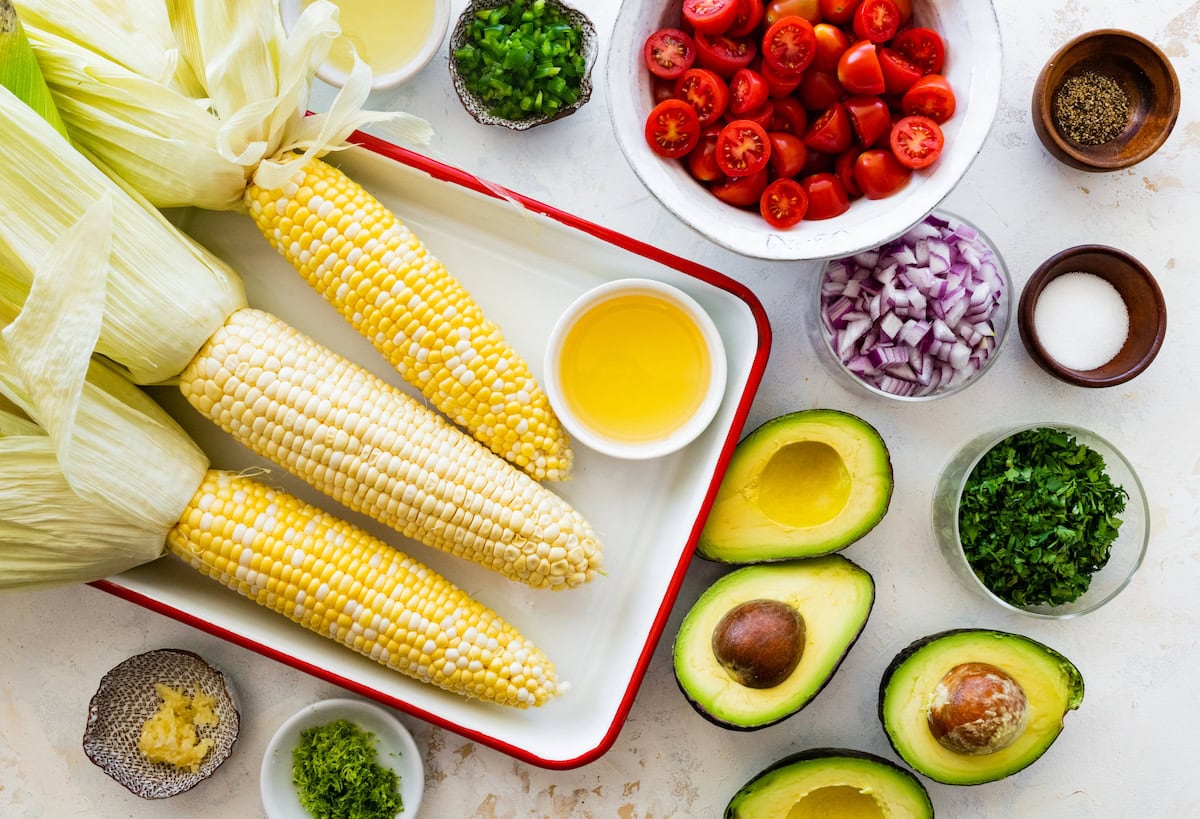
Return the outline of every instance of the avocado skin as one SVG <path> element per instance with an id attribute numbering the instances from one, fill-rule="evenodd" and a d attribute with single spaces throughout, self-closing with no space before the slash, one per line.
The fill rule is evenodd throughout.
<path id="1" fill-rule="evenodd" d="M 940 631 L 915 640 L 896 654 L 883 673 L 878 689 L 877 706 L 878 718 L 891 746 L 901 758 L 905 758 L 886 722 L 885 715 L 885 698 L 893 676 L 901 666 L 924 648 L 945 638 L 963 635 L 980 635 L 995 636 L 1022 641 L 1038 648 L 1070 671 L 1071 690 L 1067 705 L 1067 710 L 1074 710 L 1081 704 L 1084 694 L 1084 681 L 1075 664 L 1058 651 L 1030 637 L 1001 630 L 976 628 L 959 628 Z M 918 772 L 934 781 L 955 785 L 979 785 L 997 780 L 993 777 L 971 782 L 948 782 L 914 766 Z M 1041 752 L 1028 759 L 1024 764 L 1005 775 L 1009 776 L 1032 765 L 1049 747 L 1052 741 Z"/>
<path id="2" fill-rule="evenodd" d="M 865 576 L 870 582 L 870 595 L 862 621 L 854 633 L 846 642 L 842 652 L 830 669 L 828 674 L 795 709 L 781 715 L 776 719 L 753 725 L 745 725 L 724 720 L 714 714 L 691 695 L 676 672 L 674 676 L 677 686 L 686 700 L 699 715 L 709 722 L 724 729 L 747 733 L 775 725 L 793 716 L 821 693 L 833 678 L 864 630 L 873 608 L 876 597 L 874 580 L 872 575 L 856 563 L 841 555 L 831 555 L 822 557 L 798 559 L 790 561 L 766 564 L 754 564 L 760 569 L 768 570 L 773 566 L 783 566 L 792 564 L 815 563 L 826 561 L 842 561 Z M 678 643 L 678 633 L 672 649 L 672 656 L 674 656 Z"/>
<path id="3" fill-rule="evenodd" d="M 925 787 L 913 773 L 889 760 L 871 753 L 857 750 L 833 747 L 820 747 L 797 752 L 789 755 L 771 764 L 753 777 L 731 798 L 724 813 L 724 819 L 745 819 L 736 813 L 738 798 L 753 789 L 754 785 L 766 776 L 776 771 L 798 763 L 811 761 L 826 760 L 832 763 L 840 759 L 849 759 L 865 761 L 882 766 L 911 784 L 914 793 L 920 793 L 928 810 L 928 819 L 933 819 L 935 814 L 932 802 Z"/>
<path id="4" fill-rule="evenodd" d="M 894 491 L 894 470 L 889 449 L 883 437 L 873 425 L 857 415 L 837 409 L 818 408 L 793 411 L 767 420 L 742 438 L 735 450 L 724 480 L 730 480 L 741 458 L 761 440 L 778 436 L 786 438 L 788 429 L 794 425 L 809 422 L 836 421 L 860 432 L 866 440 L 878 445 L 882 462 L 881 473 L 886 476 L 887 487 L 876 508 L 856 522 L 856 531 L 837 540 L 834 544 L 815 547 L 807 546 L 781 548 L 777 545 L 761 547 L 761 551 L 747 550 L 734 555 L 715 537 L 711 527 L 707 526 L 702 530 L 695 553 L 702 558 L 713 563 L 732 565 L 776 562 L 820 556 L 837 552 L 859 540 L 871 531 L 882 521 L 890 507 Z M 716 517 L 710 512 L 710 521 Z"/>

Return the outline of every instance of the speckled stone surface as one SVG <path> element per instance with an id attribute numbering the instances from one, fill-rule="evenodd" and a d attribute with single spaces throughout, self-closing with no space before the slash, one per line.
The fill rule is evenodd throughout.
<path id="1" fill-rule="evenodd" d="M 894 653 L 915 638 L 944 628 L 977 626 L 1021 631 L 1058 649 L 1079 664 L 1087 685 L 1085 700 L 1051 750 L 1031 768 L 1005 781 L 966 789 L 927 783 L 939 816 L 980 818 L 1200 817 L 1193 772 L 1200 715 L 1192 705 L 1200 661 L 1200 511 L 1200 452 L 1194 418 L 1200 399 L 1200 299 L 1197 231 L 1200 215 L 1200 4 L 1190 0 L 1156 3 L 996 0 L 1005 44 L 1004 94 L 997 121 L 982 154 L 943 206 L 980 226 L 1000 247 L 1019 287 L 1041 260 L 1069 245 L 1096 242 L 1118 245 L 1143 261 L 1157 276 L 1172 316 L 1165 346 L 1151 369 L 1127 385 L 1100 391 L 1070 388 L 1040 371 L 1014 338 L 988 376 L 963 394 L 930 405 L 895 406 L 842 389 L 818 366 L 803 312 L 815 265 L 760 262 L 726 253 L 682 225 L 650 196 L 628 168 L 609 127 L 603 81 L 579 114 L 522 134 L 478 125 L 461 107 L 452 89 L 444 50 L 409 86 L 371 99 L 372 106 L 403 108 L 431 120 L 437 131 L 433 155 L 510 188 L 715 268 L 751 286 L 767 308 L 775 335 L 771 360 L 748 426 L 793 409 L 826 406 L 860 414 L 878 428 L 892 450 L 896 492 L 885 521 L 845 553 L 875 575 L 878 597 L 870 622 L 831 685 L 805 711 L 752 735 L 727 732 L 704 721 L 686 704 L 671 675 L 669 641 L 686 609 L 722 569 L 695 561 L 630 715 L 612 749 L 596 762 L 567 772 L 537 769 L 408 716 L 403 717 L 425 754 L 427 780 L 421 816 L 439 819 L 715 817 L 743 782 L 787 752 L 834 744 L 895 758 L 874 715 L 879 676 Z M 261 816 L 258 775 L 263 749 L 279 724 L 306 703 L 347 692 L 89 587 L 0 594 L 0 815 L 9 819 L 78 817 Z M 958 582 L 936 550 L 929 524 L 930 493 L 940 466 L 974 433 L 1009 423 L 1064 420 L 1093 429 L 1120 447 L 1140 473 L 1151 500 L 1152 538 L 1147 561 L 1124 594 L 1099 612 L 1068 622 L 1036 622 L 990 608 Z M 80 743 L 90 697 L 103 673 L 130 655 L 164 645 L 194 650 L 225 671 L 239 691 L 243 725 L 236 752 L 209 781 L 163 804 L 140 801 L 86 760 Z M 1106 175 L 1079 173 L 1057 163 L 1041 148 L 1029 119 L 1029 93 L 1043 62 L 1057 46 L 1081 31 L 1102 27 L 1128 28 L 1156 40 L 1173 61 L 1183 88 L 1183 108 L 1174 133 L 1160 152 L 1138 167 Z M 589 4 L 603 46 L 595 76 L 604 77 L 604 51 L 617 9 L 615 0 Z"/>

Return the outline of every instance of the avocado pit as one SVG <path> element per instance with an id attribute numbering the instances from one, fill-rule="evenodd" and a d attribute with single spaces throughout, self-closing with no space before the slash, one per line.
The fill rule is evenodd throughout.
<path id="1" fill-rule="evenodd" d="M 930 730 L 940 745 L 954 752 L 969 755 L 992 754 L 1009 746 L 1020 736 L 1028 720 L 1028 702 L 1025 692 L 1016 680 L 1002 669 L 988 663 L 968 662 L 954 666 L 939 680 L 932 693 L 927 717 Z"/>
<path id="2" fill-rule="evenodd" d="M 796 668 L 803 653 L 805 640 L 805 622 L 799 611 L 789 604 L 773 599 L 753 599 L 737 605 L 724 614 L 713 630 L 712 650 L 721 667 L 739 684 L 756 689 L 772 688 L 783 682 Z"/>

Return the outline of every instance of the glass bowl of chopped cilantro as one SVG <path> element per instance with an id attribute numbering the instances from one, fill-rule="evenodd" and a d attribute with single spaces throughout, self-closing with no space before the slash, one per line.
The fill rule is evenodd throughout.
<path id="1" fill-rule="evenodd" d="M 466 110 L 481 124 L 496 125 L 522 131 L 560 119 L 579 109 L 591 97 L 591 71 L 596 55 L 596 30 L 589 17 L 557 0 L 473 0 L 460 15 L 451 33 L 449 66 L 454 87 Z"/>
<path id="2" fill-rule="evenodd" d="M 1036 423 L 977 437 L 959 450 L 943 470 L 934 492 L 932 516 L 935 537 L 951 566 L 969 586 L 1008 610 L 1045 618 L 1062 619 L 1076 617 L 1101 607 L 1126 587 L 1146 554 L 1149 538 L 1149 516 L 1145 491 L 1132 465 L 1111 442 L 1088 430 L 1066 423 Z"/>
<path id="3" fill-rule="evenodd" d="M 353 816 L 357 819 L 400 819 L 417 815 L 424 788 L 423 759 L 411 735 L 394 714 L 381 706 L 355 699 L 328 699 L 306 706 L 282 724 L 270 742 L 264 755 L 260 779 L 262 800 L 268 819 L 330 819 Z"/>

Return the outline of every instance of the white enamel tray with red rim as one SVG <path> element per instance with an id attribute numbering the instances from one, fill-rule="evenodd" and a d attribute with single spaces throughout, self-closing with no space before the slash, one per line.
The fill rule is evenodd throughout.
<path id="1" fill-rule="evenodd" d="M 704 520 L 765 368 L 771 338 L 766 314 L 749 290 L 719 273 L 516 194 L 507 193 L 460 170 L 361 134 L 361 146 L 329 157 L 398 214 L 464 284 L 540 376 L 546 342 L 557 316 L 581 293 L 608 280 L 627 277 L 657 278 L 683 289 L 708 311 L 722 334 L 729 376 L 723 403 L 709 429 L 681 452 L 651 461 L 620 461 L 577 446 L 574 477 L 554 487 L 591 521 L 604 542 L 606 575 L 581 588 L 558 592 L 532 590 L 479 567 L 411 541 L 346 510 L 275 467 L 265 480 L 363 527 L 433 567 L 506 618 L 546 652 L 570 687 L 566 694 L 537 709 L 519 710 L 470 701 L 409 679 L 314 634 L 212 582 L 171 556 L 95 584 L 100 588 L 543 768 L 570 768 L 595 760 L 615 742 L 668 618 Z M 405 386 L 388 364 L 273 251 L 246 215 L 188 210 L 173 214 L 180 225 L 244 275 L 250 304 L 274 313 L 397 386 Z M 202 419 L 171 388 L 153 391 L 208 452 L 216 469 L 271 467 Z"/>

